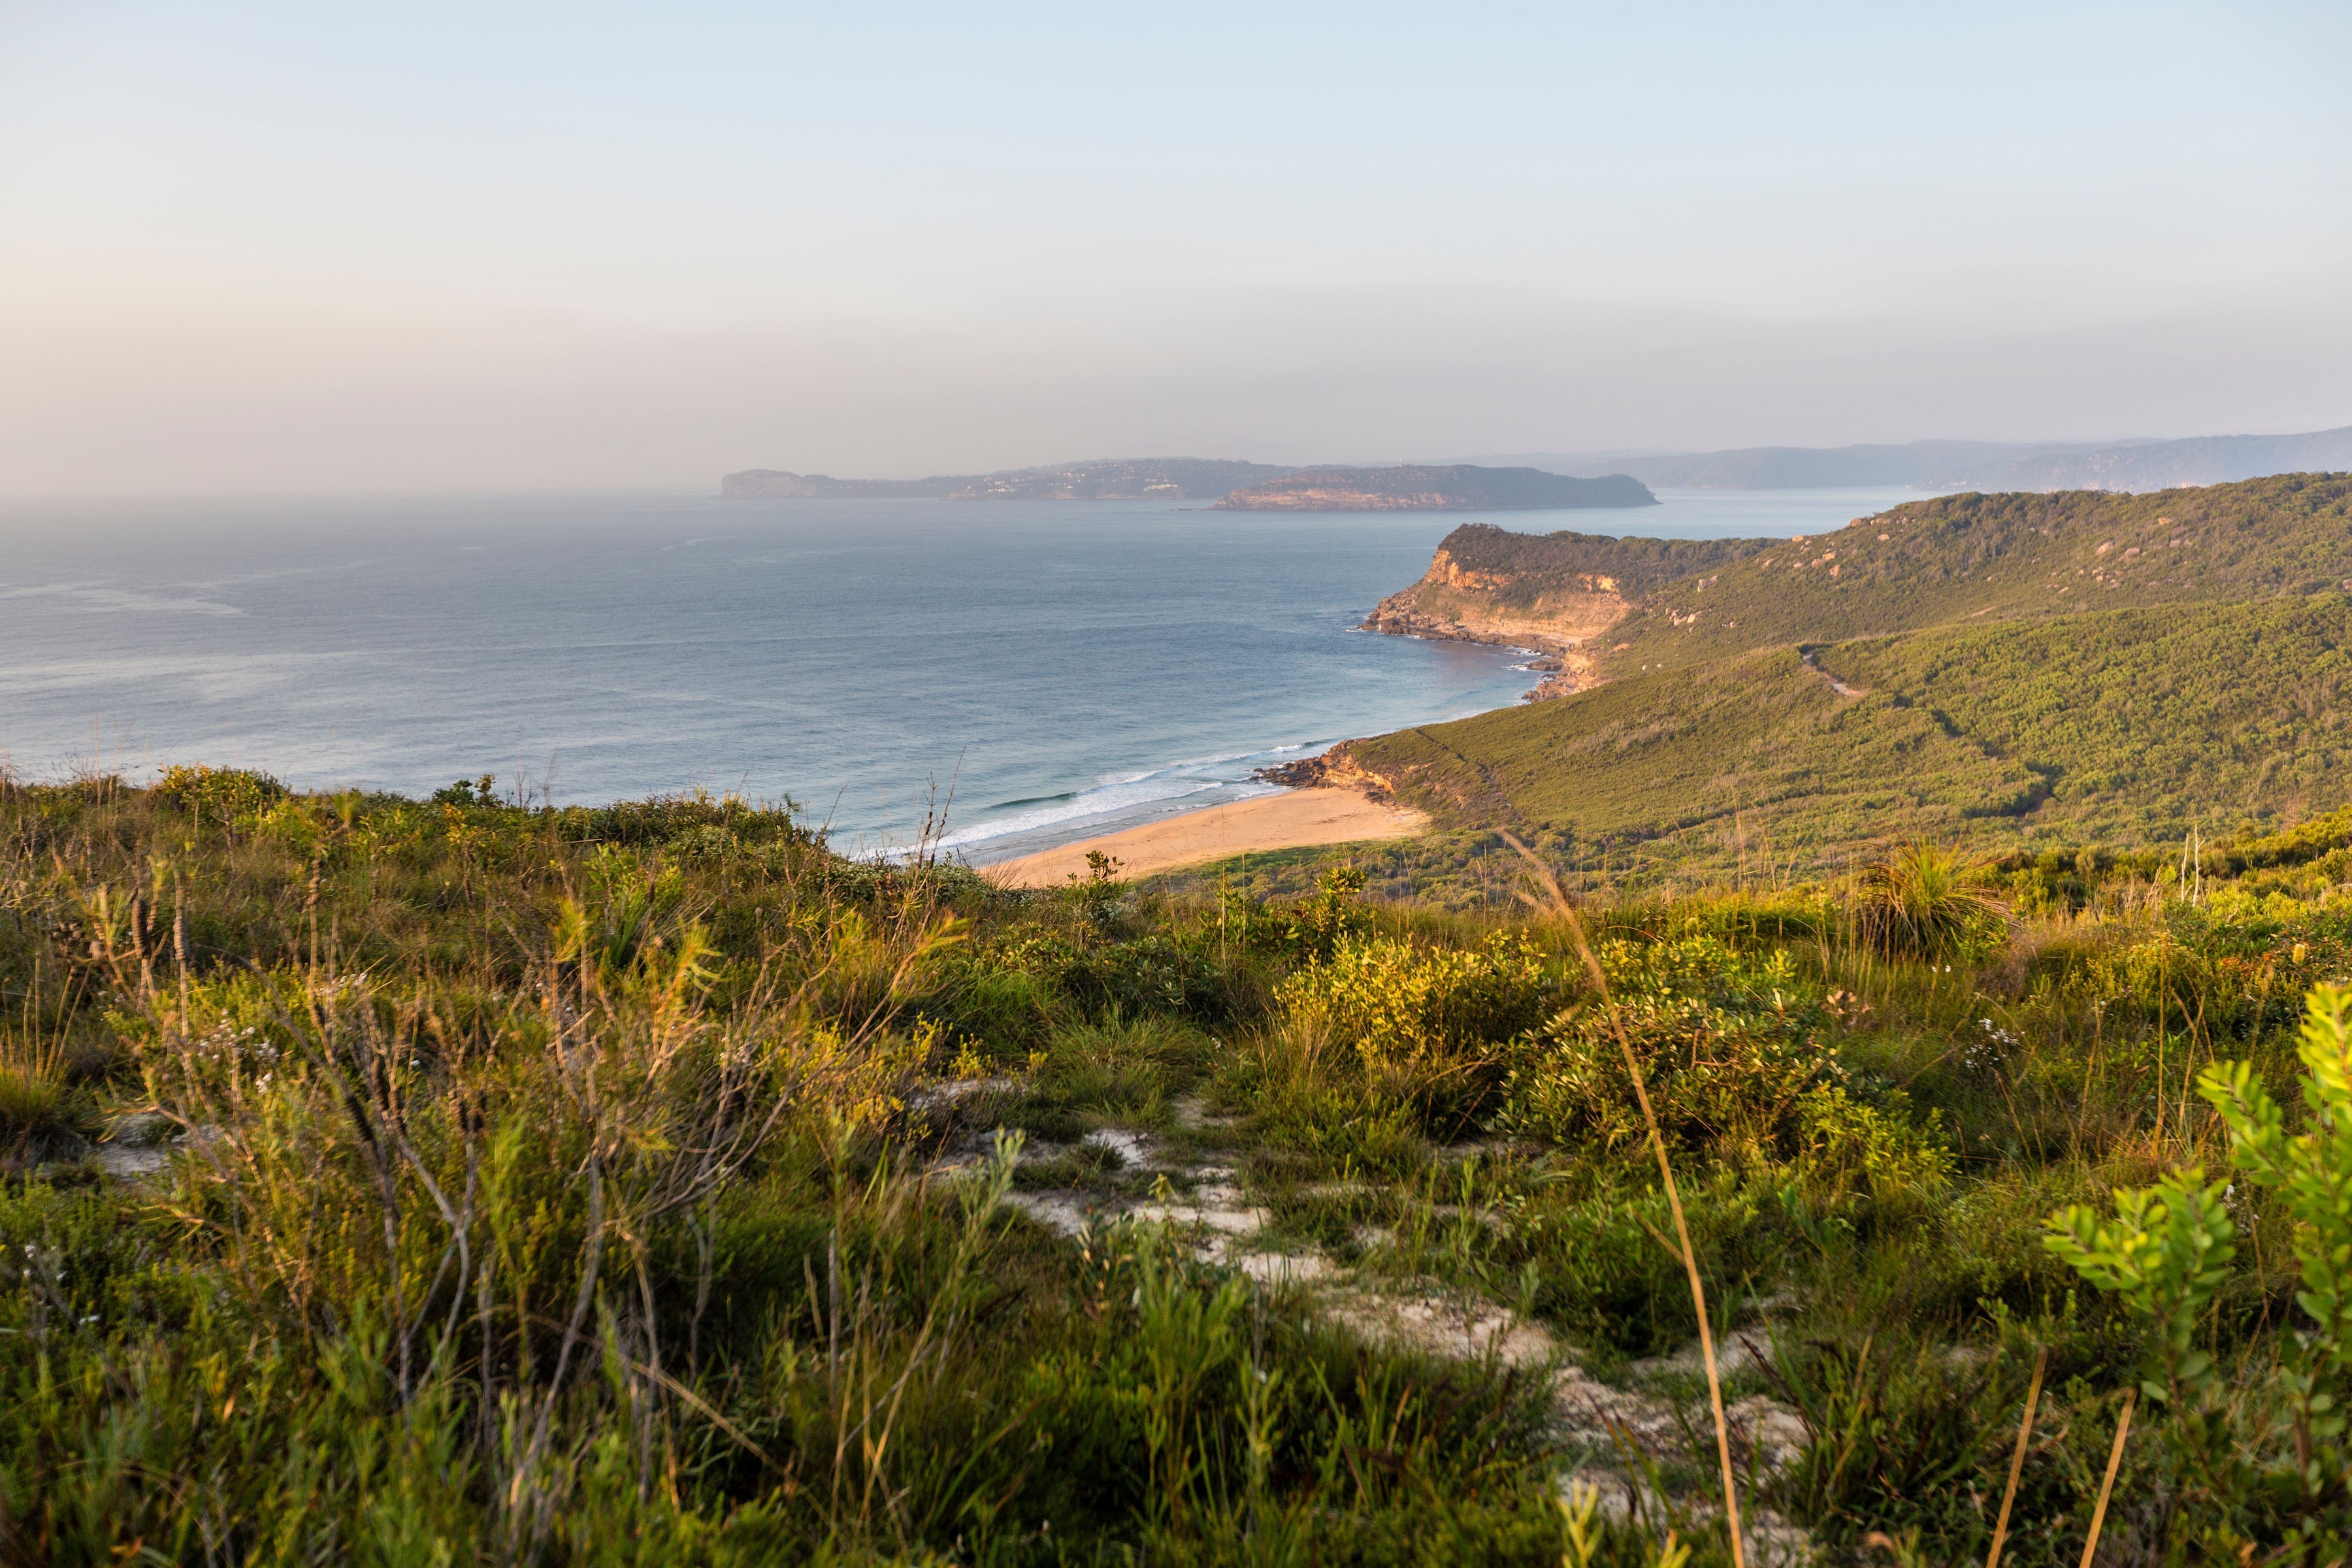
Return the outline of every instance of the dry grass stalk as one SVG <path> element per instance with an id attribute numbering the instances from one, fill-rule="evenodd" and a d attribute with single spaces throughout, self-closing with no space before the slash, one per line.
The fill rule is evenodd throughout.
<path id="1" fill-rule="evenodd" d="M 1516 837 L 1506 832 L 1503 838 L 1532 867 L 1548 896 L 1541 900 L 1522 889 L 1519 896 L 1531 907 L 1550 911 L 1563 921 L 1595 985 L 1624 1060 L 1644 1121 L 1674 1220 L 1697 1319 L 1700 1344 L 1707 1377 L 1734 1568 L 1745 1568 L 1744 1545 L 1720 1374 L 1702 1278 L 1661 1130 L 1638 1062 L 1610 994 L 1604 973 L 1587 939 L 1580 916 L 1549 868 Z"/>
<path id="2" fill-rule="evenodd" d="M 2025 1402 L 2015 1449 L 1988 1558 L 1987 1568 L 1998 1568 L 2021 1479 L 2022 1465 L 2029 1447 L 2040 1394 L 2046 1370 L 2047 1350 L 2045 1345 L 2039 1352 Z"/>
<path id="3" fill-rule="evenodd" d="M 2091 1568 L 2101 1533 L 2113 1486 L 2119 1469 L 2137 1399 L 2137 1389 L 2127 1394 L 2091 1522 L 2081 1562 L 2081 1568 Z"/>

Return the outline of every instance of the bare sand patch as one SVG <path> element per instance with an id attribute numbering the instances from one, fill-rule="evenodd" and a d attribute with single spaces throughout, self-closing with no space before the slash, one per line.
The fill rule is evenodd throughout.
<path id="1" fill-rule="evenodd" d="M 983 868 L 987 875 L 1009 886 L 1036 888 L 1061 885 L 1069 876 L 1086 877 L 1087 851 L 1099 850 L 1121 861 L 1123 876 L 1143 875 L 1256 851 L 1411 837 L 1428 825 L 1425 814 L 1408 808 L 1376 803 L 1351 789 L 1307 787 L 1219 805 Z"/>

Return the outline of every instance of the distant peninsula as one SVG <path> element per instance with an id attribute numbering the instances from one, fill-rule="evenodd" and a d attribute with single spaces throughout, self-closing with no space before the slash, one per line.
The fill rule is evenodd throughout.
<path id="1" fill-rule="evenodd" d="M 1278 466 L 1233 460 L 1173 458 L 1087 461 L 1056 467 L 1005 470 L 983 475 L 940 476 L 907 480 L 846 479 L 773 469 L 751 469 L 727 475 L 721 479 L 721 496 L 744 500 L 809 499 L 1087 500 L 1157 499 L 1206 500 L 1293 472 Z"/>
<path id="2" fill-rule="evenodd" d="M 1583 479 L 1527 468 L 1486 468 L 1466 465 L 1402 465 L 1383 468 L 1318 468 L 1294 471 L 1247 489 L 1237 489 L 1217 504 L 1218 510 L 1475 510 L 1631 508 L 1659 504 L 1643 482 L 1620 473 Z"/>
<path id="3" fill-rule="evenodd" d="M 905 479 L 856 479 L 759 468 L 724 476 L 719 493 L 730 499 L 903 499 L 1073 500 L 1211 500 L 1229 510 L 1481 510 L 1641 507 L 1658 504 L 1643 483 L 1628 476 L 1570 477 L 1529 468 L 1414 465 L 1297 468 L 1238 460 L 1173 458 L 1102 460 L 969 475 Z"/>

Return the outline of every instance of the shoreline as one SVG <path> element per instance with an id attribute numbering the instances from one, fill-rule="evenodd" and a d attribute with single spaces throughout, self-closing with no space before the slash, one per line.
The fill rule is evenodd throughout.
<path id="1" fill-rule="evenodd" d="M 1119 876 L 1133 878 L 1258 851 L 1410 837 L 1430 824 L 1426 813 L 1373 800 L 1358 789 L 1319 784 L 1215 805 L 975 868 L 983 876 L 1004 886 L 1031 889 L 1061 886 L 1071 877 L 1087 878 L 1088 851 L 1100 851 L 1120 861 Z"/>

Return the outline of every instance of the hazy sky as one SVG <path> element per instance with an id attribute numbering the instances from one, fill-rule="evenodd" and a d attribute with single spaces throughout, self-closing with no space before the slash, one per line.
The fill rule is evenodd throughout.
<path id="1" fill-rule="evenodd" d="M 2035 439 L 2306 429 L 2352 421 L 2352 5 L 2310 4 L 1947 5 L 913 5 L 147 4 L 0 0 L 0 492 L 22 493 L 698 486 L 742 466 L 898 475 L 1145 453 L 1381 461 L 1481 452 L 1976 437 Z"/>

